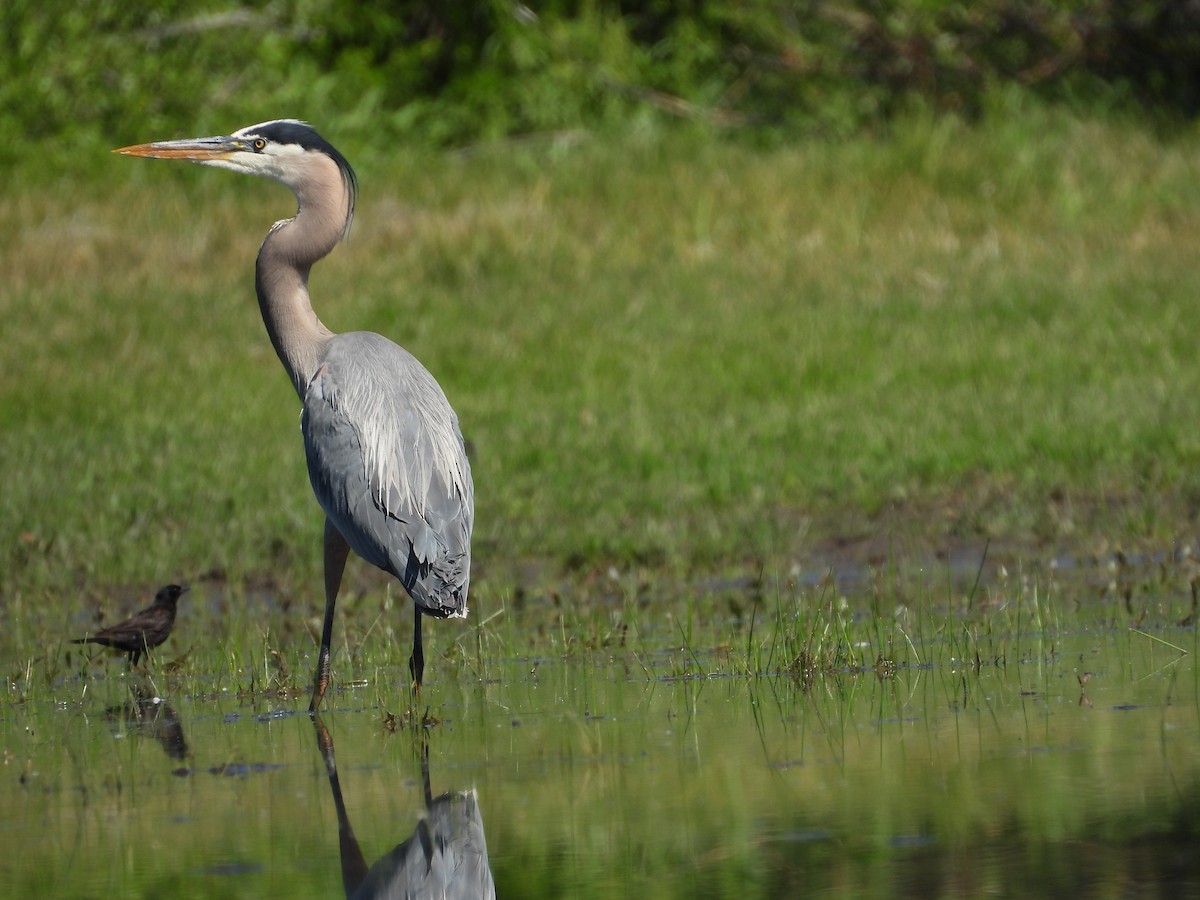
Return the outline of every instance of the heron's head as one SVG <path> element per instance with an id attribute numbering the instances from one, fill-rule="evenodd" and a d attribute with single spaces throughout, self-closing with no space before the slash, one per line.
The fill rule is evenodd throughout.
<path id="1" fill-rule="evenodd" d="M 308 124 L 294 119 L 280 119 L 249 126 L 229 135 L 154 142 L 121 148 L 113 152 L 126 155 L 165 159 L 181 159 L 244 173 L 274 178 L 291 188 L 302 204 L 318 192 L 342 191 L 348 206 L 344 233 L 349 230 L 357 194 L 357 181 L 354 171 L 343 155 Z"/>

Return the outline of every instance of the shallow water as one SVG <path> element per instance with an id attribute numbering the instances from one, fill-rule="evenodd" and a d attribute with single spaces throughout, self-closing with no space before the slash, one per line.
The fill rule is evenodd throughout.
<path id="1" fill-rule="evenodd" d="M 687 664 L 632 653 L 591 652 L 566 658 L 490 660 L 483 682 L 432 671 L 424 696 L 426 727 L 384 720 L 375 684 L 334 692 L 318 722 L 309 719 L 304 699 L 234 698 L 161 675 L 156 684 L 112 666 L 75 703 L 24 703 L 8 709 L 0 724 L 4 756 L 0 828 L 10 851 L 0 856 L 0 881 L 20 896 L 333 897 L 412 875 L 401 863 L 436 845 L 473 873 L 490 872 L 499 897 L 1072 896 L 1200 894 L 1196 814 L 1200 806 L 1200 728 L 1194 628 L 1172 628 L 1152 633 L 1102 626 L 1071 635 L 1013 635 L 994 659 L 959 663 L 933 645 L 913 647 L 917 661 L 875 673 L 733 675 L 720 658 L 687 653 Z M 379 673 L 383 681 L 400 682 L 399 668 Z M 486 852 L 486 870 L 470 862 Z"/>

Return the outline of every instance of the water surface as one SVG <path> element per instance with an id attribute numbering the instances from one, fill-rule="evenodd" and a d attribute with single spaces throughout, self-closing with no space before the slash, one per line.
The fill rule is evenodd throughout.
<path id="1" fill-rule="evenodd" d="M 907 648 L 890 667 L 814 673 L 779 665 L 764 674 L 739 674 L 727 646 L 702 653 L 663 633 L 656 647 L 612 647 L 556 656 L 488 659 L 483 678 L 434 664 L 415 723 L 388 717 L 408 694 L 369 683 L 332 692 L 317 723 L 306 714 L 306 698 L 200 690 L 184 676 L 139 677 L 112 663 L 72 702 L 29 701 L 4 709 L 0 827 L 10 850 L 0 858 L 0 877 L 19 896 L 334 897 L 400 876 L 397 866 L 434 833 L 435 819 L 454 819 L 467 838 L 459 863 L 482 853 L 499 897 L 1121 896 L 1200 894 L 1200 862 L 1196 861 L 1200 736 L 1194 628 L 1174 626 L 1152 631 L 1100 624 L 1061 635 L 1044 630 L 991 637 L 992 657 L 956 660 L 944 634 Z M 403 666 L 377 673 L 386 684 L 402 684 Z"/>

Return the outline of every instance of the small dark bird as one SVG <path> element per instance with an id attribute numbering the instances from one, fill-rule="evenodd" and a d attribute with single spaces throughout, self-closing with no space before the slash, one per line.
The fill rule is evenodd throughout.
<path id="1" fill-rule="evenodd" d="M 148 655 L 150 649 L 157 647 L 165 641 L 171 632 L 176 615 L 176 608 L 179 598 L 190 589 L 174 584 L 160 588 L 152 605 L 123 621 L 85 638 L 72 640 L 72 643 L 95 643 L 114 648 L 128 653 L 130 667 L 137 664 L 143 652 Z"/>

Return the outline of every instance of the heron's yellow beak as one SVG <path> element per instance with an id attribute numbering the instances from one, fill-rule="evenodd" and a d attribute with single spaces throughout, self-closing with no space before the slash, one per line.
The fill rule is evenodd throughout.
<path id="1" fill-rule="evenodd" d="M 235 153 L 247 149 L 245 140 L 226 136 L 211 137 L 147 143 L 117 149 L 112 152 L 119 154 L 142 157 L 168 159 L 182 159 L 196 161 L 203 161 L 227 159 Z"/>

